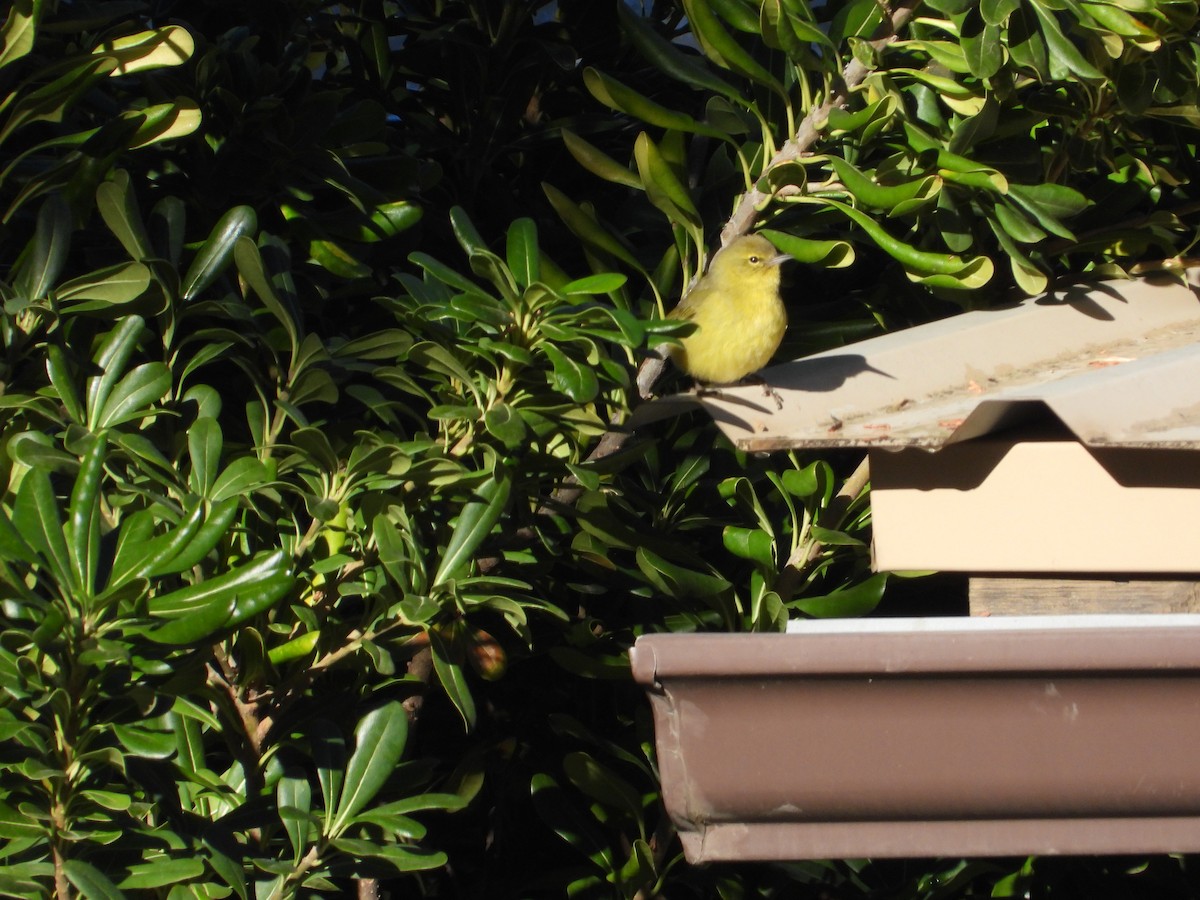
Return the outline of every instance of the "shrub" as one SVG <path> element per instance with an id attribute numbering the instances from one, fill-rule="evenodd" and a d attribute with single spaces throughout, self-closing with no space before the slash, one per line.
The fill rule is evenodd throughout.
<path id="1" fill-rule="evenodd" d="M 586 2 L 161 4 L 15 0 L 0 31 L 0 263 L 4 344 L 0 468 L 0 892 L 21 896 L 291 897 L 379 887 L 428 896 L 796 896 L 796 891 L 920 896 L 1069 884 L 1078 874 L 1178 886 L 1184 870 L 1158 859 L 1136 870 L 1019 861 L 687 867 L 659 802 L 647 709 L 628 675 L 627 646 L 646 630 L 781 630 L 790 616 L 864 615 L 883 599 L 888 581 L 868 571 L 863 471 L 852 456 L 750 458 L 719 442 L 706 418 L 682 416 L 631 432 L 620 427 L 638 400 L 635 364 L 680 328 L 659 315 L 702 266 L 715 241 L 759 226 L 807 268 L 790 292 L 793 355 L 1079 276 L 1114 277 L 1190 248 L 1196 113 L 1195 3 L 967 2 L 806 4 L 791 0 L 658 3 L 649 11 Z"/>

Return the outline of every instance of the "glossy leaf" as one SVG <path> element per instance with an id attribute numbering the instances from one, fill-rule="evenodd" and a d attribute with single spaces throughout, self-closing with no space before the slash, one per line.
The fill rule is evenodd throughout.
<path id="1" fill-rule="evenodd" d="M 878 573 L 854 586 L 824 596 L 803 598 L 789 602 L 787 606 L 809 616 L 816 618 L 842 618 L 863 616 L 874 610 L 882 599 L 888 576 L 887 573 Z"/>
<path id="2" fill-rule="evenodd" d="M 257 228 L 257 216 L 251 207 L 243 205 L 231 208 L 217 221 L 190 265 L 181 283 L 181 294 L 184 300 L 190 300 L 205 291 L 222 273 L 233 259 L 234 249 L 240 238 L 253 234 Z"/>
<path id="3" fill-rule="evenodd" d="M 67 879 L 85 900 L 125 900 L 124 895 L 110 879 L 94 866 L 82 860 L 76 859 L 67 859 L 63 865 L 63 871 Z"/>
<path id="4" fill-rule="evenodd" d="M 113 386 L 104 403 L 91 420 L 91 426 L 95 429 L 105 429 L 114 427 L 130 420 L 144 416 L 150 405 L 164 397 L 171 388 L 171 373 L 169 367 L 162 363 L 146 363 L 133 369 Z"/>
<path id="5" fill-rule="evenodd" d="M 88 422 L 96 422 L 114 387 L 124 370 L 125 365 L 132 354 L 143 331 L 144 323 L 140 317 L 128 316 L 121 320 L 105 339 L 94 362 L 101 374 L 90 377 L 87 382 L 86 401 Z"/>
<path id="6" fill-rule="evenodd" d="M 599 381 L 592 367 L 584 364 L 568 356 L 551 343 L 547 342 L 541 345 L 540 350 L 550 359 L 553 371 L 552 383 L 555 388 L 577 403 L 589 403 L 598 396 L 600 389 Z"/>
<path id="7" fill-rule="evenodd" d="M 474 728 L 476 721 L 476 706 L 464 673 L 464 648 L 459 640 L 449 640 L 435 627 L 428 632 L 435 672 L 441 685 L 447 696 L 461 715 L 466 731 L 470 732 Z"/>
<path id="8" fill-rule="evenodd" d="M 768 238 L 781 251 L 801 263 L 821 266 L 825 268 L 843 268 L 852 265 L 856 259 L 852 244 L 844 241 L 817 240 L 799 237 L 771 229 L 764 229 L 758 233 Z"/>
<path id="9" fill-rule="evenodd" d="M 128 873 L 116 886 L 121 890 L 144 890 L 167 887 L 198 878 L 204 874 L 205 868 L 203 861 L 196 858 L 160 858 L 152 861 L 132 866 L 128 869 Z"/>
<path id="10" fill-rule="evenodd" d="M 439 584 L 452 577 L 466 565 L 500 518 L 507 504 L 511 486 L 511 478 L 499 468 L 473 493 L 474 499 L 464 505 L 449 540 L 434 578 L 434 583 Z"/>
<path id="11" fill-rule="evenodd" d="M 640 121 L 663 128 L 699 134 L 718 139 L 727 137 L 720 130 L 699 121 L 686 113 L 667 108 L 632 89 L 618 80 L 591 67 L 584 69 L 584 84 L 596 99 L 612 109 L 629 115 Z"/>
<path id="12" fill-rule="evenodd" d="M 77 595 L 80 588 L 71 559 L 63 529 L 64 521 L 49 475 L 45 470 L 38 468 L 27 472 L 18 491 L 11 521 L 25 541 L 45 559 L 56 582 L 73 595 Z"/>
<path id="13" fill-rule="evenodd" d="M 637 175 L 593 145 L 564 127 L 562 131 L 562 139 L 568 151 L 581 166 L 598 177 L 610 182 L 641 190 L 643 185 Z"/>
<path id="14" fill-rule="evenodd" d="M 83 596 L 90 598 L 94 591 L 102 537 L 100 491 L 108 445 L 103 436 L 89 436 L 87 448 L 81 461 L 69 501 L 66 531 L 68 550 L 75 576 L 75 582 L 80 586 Z"/>
<path id="15" fill-rule="evenodd" d="M 655 143 L 644 131 L 638 137 L 634 146 L 634 156 L 642 183 L 650 202 L 664 212 L 671 221 L 684 225 L 699 235 L 701 226 L 699 213 L 687 189 L 674 172 Z"/>
<path id="16" fill-rule="evenodd" d="M 540 818 L 562 838 L 587 857 L 604 872 L 613 872 L 616 867 L 612 849 L 599 830 L 580 814 L 572 804 L 563 790 L 551 776 L 539 772 L 531 780 L 531 794 L 534 807 Z"/>
<path id="17" fill-rule="evenodd" d="M 563 758 L 563 768 L 572 784 L 593 799 L 607 806 L 615 807 L 636 821 L 640 820 L 642 813 L 642 803 L 638 792 L 622 778 L 585 752 L 571 752 Z"/>
<path id="18" fill-rule="evenodd" d="M 786 93 L 781 84 L 742 47 L 725 29 L 713 11 L 711 5 L 703 0 L 683 0 L 689 23 L 705 55 L 717 64 L 747 77 L 769 88 L 786 99 Z"/>
<path id="19" fill-rule="evenodd" d="M 237 624 L 247 616 L 240 616 L 240 610 L 256 610 L 260 605 L 272 603 L 287 593 L 293 581 L 289 561 L 282 550 L 258 555 L 247 563 L 205 580 L 153 598 L 148 603 L 151 616 L 170 618 L 183 615 L 214 603 L 224 603 L 227 598 L 236 598 L 235 611 L 230 624 Z"/>
<path id="20" fill-rule="evenodd" d="M 57 281 L 65 265 L 71 242 L 72 223 L 70 210 L 66 202 L 60 194 L 55 193 L 44 201 L 39 211 L 33 239 L 27 250 L 27 256 L 21 261 L 18 289 L 29 301 L 44 298 Z"/>
<path id="21" fill-rule="evenodd" d="M 136 261 L 144 260 L 153 255 L 153 248 L 140 213 L 128 173 L 118 170 L 111 179 L 99 185 L 96 191 L 97 208 L 107 226 L 118 239 L 131 258 Z"/>
<path id="22" fill-rule="evenodd" d="M 392 774 L 403 754 L 407 738 L 408 715 L 400 702 L 389 702 L 367 713 L 359 722 L 355 730 L 355 747 L 345 768 L 345 780 L 334 818 L 326 833 L 334 838 L 341 834 L 349 820 L 372 800 Z"/>
<path id="23" fill-rule="evenodd" d="M 739 103 L 744 102 L 744 94 L 705 67 L 699 58 L 688 53 L 663 37 L 643 18 L 632 11 L 627 5 L 622 3 L 617 6 L 618 20 L 635 48 L 642 56 L 669 76 L 697 88 L 706 89 Z"/>
<path id="24" fill-rule="evenodd" d="M 10 11 L 0 31 L 0 69 L 27 55 L 33 46 L 37 30 L 38 19 L 41 15 L 43 0 L 14 0 L 10 6 Z"/>
<path id="25" fill-rule="evenodd" d="M 538 237 L 536 224 L 531 218 L 521 218 L 511 224 L 507 234 L 507 266 L 516 279 L 519 286 L 527 287 L 540 279 L 540 264 L 538 248 Z"/>
<path id="26" fill-rule="evenodd" d="M 145 70 L 182 65 L 191 57 L 195 49 L 194 39 L 186 29 L 178 25 L 171 25 L 154 30 L 141 32 L 102 42 L 92 49 L 93 54 L 102 55 L 115 59 L 118 64 L 113 75 L 126 75 Z"/>
<path id="27" fill-rule="evenodd" d="M 150 286 L 152 279 L 151 270 L 141 262 L 129 262 L 114 265 L 62 283 L 54 292 L 59 306 L 76 312 L 88 309 L 103 309 L 132 302 L 142 296 Z"/>

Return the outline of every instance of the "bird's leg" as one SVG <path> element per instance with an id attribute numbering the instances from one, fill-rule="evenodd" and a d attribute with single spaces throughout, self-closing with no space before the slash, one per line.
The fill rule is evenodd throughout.
<path id="1" fill-rule="evenodd" d="M 707 397 L 722 397 L 722 387 L 730 387 L 757 384 L 762 387 L 764 396 L 772 397 L 777 410 L 781 410 L 784 405 L 782 396 L 760 375 L 754 374 L 743 377 L 740 381 L 725 385 L 708 385 L 695 381 L 689 392 L 700 398 Z"/>
<path id="2" fill-rule="evenodd" d="M 742 378 L 742 383 L 747 384 L 757 384 L 762 387 L 764 395 L 770 397 L 774 400 L 777 410 L 782 410 L 784 405 L 782 396 L 766 381 L 761 374 L 755 373 Z"/>

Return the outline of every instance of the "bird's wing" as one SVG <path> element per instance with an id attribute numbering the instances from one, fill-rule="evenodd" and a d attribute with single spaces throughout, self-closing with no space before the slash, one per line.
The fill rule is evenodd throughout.
<path id="1" fill-rule="evenodd" d="M 668 314 L 667 318 L 686 321 L 690 321 L 695 317 L 698 305 L 697 301 L 699 297 L 700 292 L 694 289 L 684 296 L 676 306 Z"/>

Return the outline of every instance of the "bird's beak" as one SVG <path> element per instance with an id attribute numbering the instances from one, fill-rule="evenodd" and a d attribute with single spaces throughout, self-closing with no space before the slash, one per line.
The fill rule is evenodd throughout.
<path id="1" fill-rule="evenodd" d="M 793 258 L 786 254 L 778 254 L 766 261 L 766 266 L 777 266 Z"/>

